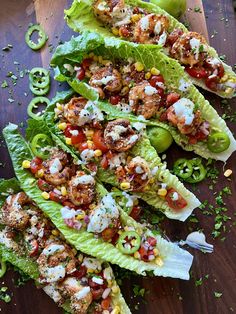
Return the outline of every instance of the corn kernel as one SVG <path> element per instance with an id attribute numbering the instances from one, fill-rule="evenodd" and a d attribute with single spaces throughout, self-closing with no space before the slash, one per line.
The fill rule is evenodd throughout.
<path id="1" fill-rule="evenodd" d="M 136 207 L 139 203 L 139 200 L 137 199 L 136 198 L 133 202 Z"/>
<path id="2" fill-rule="evenodd" d="M 86 137 L 90 137 L 90 138 L 94 135 L 94 131 L 91 129 L 87 130 L 85 132 Z"/>
<path id="3" fill-rule="evenodd" d="M 226 88 L 225 93 L 228 94 L 232 93 L 233 92 L 233 88 Z"/>
<path id="4" fill-rule="evenodd" d="M 157 248 L 154 248 L 153 250 L 154 256 L 158 256 L 159 254 L 159 252 Z"/>
<path id="5" fill-rule="evenodd" d="M 94 53 L 92 51 L 91 54 L 90 52 L 88 56 L 91 58 L 95 57 L 94 56 Z"/>
<path id="6" fill-rule="evenodd" d="M 91 78 L 92 75 L 90 71 L 88 70 L 85 71 L 85 75 L 87 78 Z"/>
<path id="7" fill-rule="evenodd" d="M 61 188 L 61 192 L 62 196 L 66 196 L 67 194 L 67 190 L 65 186 L 62 186 Z"/>
<path id="8" fill-rule="evenodd" d="M 149 181 L 150 184 L 153 184 L 155 181 L 154 177 L 153 179 L 152 177 Z"/>
<path id="9" fill-rule="evenodd" d="M 107 280 L 108 286 L 108 287 L 112 287 L 113 283 L 113 281 L 111 280 Z"/>
<path id="10" fill-rule="evenodd" d="M 120 94 L 122 95 L 120 96 L 123 96 L 127 94 L 128 94 L 129 90 L 129 87 L 128 86 L 124 86 L 122 89 Z"/>
<path id="11" fill-rule="evenodd" d="M 112 33 L 116 36 L 120 35 L 119 34 L 119 29 L 114 27 L 112 29 Z"/>
<path id="12" fill-rule="evenodd" d="M 44 191 L 44 193 L 43 191 L 41 195 L 44 199 L 48 200 L 49 198 L 49 193 L 48 193 Z"/>
<path id="13" fill-rule="evenodd" d="M 140 62 L 136 62 L 134 65 L 136 70 L 139 72 L 143 71 L 144 69 L 144 65 Z"/>
<path id="14" fill-rule="evenodd" d="M 71 138 L 66 138 L 66 143 L 67 145 L 71 145 L 72 143 Z"/>
<path id="15" fill-rule="evenodd" d="M 118 293 L 120 289 L 119 288 L 117 285 L 113 285 L 111 289 L 113 293 Z"/>
<path id="16" fill-rule="evenodd" d="M 94 204 L 90 204 L 89 207 L 90 210 L 92 210 L 96 208 L 96 205 Z"/>
<path id="17" fill-rule="evenodd" d="M 236 83 L 236 78 L 231 78 L 230 77 L 229 82 L 234 83 Z"/>
<path id="18" fill-rule="evenodd" d="M 164 263 L 163 262 L 162 258 L 161 257 L 157 257 L 155 260 L 155 262 L 158 266 L 162 267 Z"/>
<path id="19" fill-rule="evenodd" d="M 98 62 L 101 63 L 103 62 L 103 60 L 102 56 L 98 56 Z"/>
<path id="20" fill-rule="evenodd" d="M 79 214 L 76 216 L 77 221 L 78 220 L 83 220 L 85 216 L 85 214 L 83 213 Z"/>
<path id="21" fill-rule="evenodd" d="M 128 182 L 123 182 L 120 184 L 120 188 L 124 190 L 126 190 L 130 188 L 130 183 Z"/>
<path id="22" fill-rule="evenodd" d="M 89 268 L 87 270 L 88 273 L 94 273 L 94 270 Z"/>
<path id="23" fill-rule="evenodd" d="M 120 312 L 120 307 L 118 306 L 114 306 L 116 307 L 112 310 L 111 314 L 119 314 Z"/>
<path id="24" fill-rule="evenodd" d="M 61 130 L 65 130 L 67 126 L 67 123 L 63 122 L 58 124 L 58 128 Z"/>
<path id="25" fill-rule="evenodd" d="M 139 14 L 135 14 L 131 17 L 131 21 L 135 23 L 136 22 L 140 20 L 141 19 L 141 15 Z"/>
<path id="26" fill-rule="evenodd" d="M 134 258 L 139 259 L 140 259 L 140 255 L 139 252 L 135 252 L 134 254 Z"/>
<path id="27" fill-rule="evenodd" d="M 26 169 L 30 168 L 30 161 L 28 160 L 24 160 L 22 163 L 22 167 Z"/>
<path id="28" fill-rule="evenodd" d="M 162 188 L 158 190 L 158 195 L 160 196 L 164 196 L 162 197 L 166 196 L 167 192 L 167 190 L 163 188 Z"/>
<path id="29" fill-rule="evenodd" d="M 62 110 L 63 110 L 63 108 L 62 104 L 58 103 L 56 105 L 57 109 Z"/>
<path id="30" fill-rule="evenodd" d="M 94 55 L 93 60 L 97 62 L 98 60 L 98 56 L 96 55 Z"/>
<path id="31" fill-rule="evenodd" d="M 94 155 L 97 157 L 103 156 L 102 155 L 102 151 L 98 149 L 94 151 Z"/>
<path id="32" fill-rule="evenodd" d="M 145 186 L 143 190 L 144 191 L 149 191 L 150 189 L 150 185 L 149 184 Z"/>
<path id="33" fill-rule="evenodd" d="M 160 72 L 157 68 L 153 67 L 152 66 L 151 70 L 150 70 L 152 75 L 159 75 L 160 73 Z"/>
<path id="34" fill-rule="evenodd" d="M 224 176 L 227 177 L 227 178 L 231 176 L 233 172 L 232 171 L 231 169 L 227 169 L 224 173 Z"/>
<path id="35" fill-rule="evenodd" d="M 145 75 L 145 79 L 147 79 L 147 80 L 151 78 L 151 73 L 149 72 L 148 71 Z"/>
<path id="36" fill-rule="evenodd" d="M 220 82 L 222 83 L 227 81 L 229 77 L 226 73 L 221 79 Z"/>
<path id="37" fill-rule="evenodd" d="M 44 171 L 45 170 L 41 169 L 37 171 L 37 177 L 42 178 L 44 175 Z"/>
<path id="38" fill-rule="evenodd" d="M 93 147 L 93 141 L 89 140 L 87 140 L 87 144 L 89 149 L 92 149 Z"/>
<path id="39" fill-rule="evenodd" d="M 132 156 L 128 156 L 127 159 L 127 163 L 131 162 L 132 158 L 133 160 Z"/>
<path id="40" fill-rule="evenodd" d="M 52 235 L 57 236 L 59 236 L 59 231 L 55 229 L 52 230 Z"/>
<path id="41" fill-rule="evenodd" d="M 109 60 L 103 60 L 102 63 L 105 67 L 106 66 L 111 65 L 111 61 Z"/>

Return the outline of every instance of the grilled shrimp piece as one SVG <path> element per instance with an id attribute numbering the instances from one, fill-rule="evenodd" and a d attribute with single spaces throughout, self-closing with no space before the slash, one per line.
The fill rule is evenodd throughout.
<path id="1" fill-rule="evenodd" d="M 169 26 L 169 21 L 167 17 L 162 15 L 150 14 L 148 14 L 140 19 L 136 25 L 134 29 L 134 41 L 140 43 L 150 43 L 148 44 L 158 43 L 159 40 L 162 33 L 164 38 L 165 36 L 165 41 L 163 38 L 163 43 L 160 44 L 164 45 L 167 37 L 166 32 Z"/>
<path id="2" fill-rule="evenodd" d="M 122 86 L 122 79 L 121 75 L 117 70 L 112 68 L 112 66 L 105 66 L 107 67 L 103 67 L 96 72 L 90 79 L 89 84 L 98 90 L 100 97 L 103 98 L 105 97 L 104 91 L 111 93 L 114 92 L 118 92 L 121 90 Z"/>
<path id="3" fill-rule="evenodd" d="M 171 124 L 175 126 L 179 129 L 180 133 L 188 135 L 189 134 L 195 134 L 200 126 L 202 122 L 201 116 L 201 112 L 198 110 L 194 113 L 193 119 L 191 123 L 190 124 L 186 124 L 186 118 L 184 117 L 178 117 L 175 112 L 175 110 L 173 106 L 172 106 L 168 108 L 166 112 L 167 114 L 167 119 Z"/>
<path id="4" fill-rule="evenodd" d="M 129 121 L 124 119 L 118 119 L 107 123 L 104 133 L 104 137 L 106 145 L 109 149 L 120 152 L 123 152 L 128 150 L 135 145 L 139 137 L 136 133 L 132 128 Z"/>
<path id="5" fill-rule="evenodd" d="M 181 63 L 185 65 L 188 65 L 193 66 L 198 63 L 205 60 L 205 59 L 207 55 L 207 43 L 204 37 L 201 35 L 195 32 L 187 32 L 189 33 L 185 33 L 177 39 L 170 50 L 170 54 Z"/>
<path id="6" fill-rule="evenodd" d="M 130 90 L 129 95 L 129 103 L 133 112 L 137 115 L 142 115 L 144 118 L 149 119 L 154 116 L 159 108 L 161 100 L 161 98 L 156 88 L 152 87 L 148 82 L 145 82 L 135 86 Z"/>
<path id="7" fill-rule="evenodd" d="M 72 177 L 68 184 L 68 190 L 69 198 L 75 205 L 90 204 L 92 201 L 95 195 L 95 182 L 94 178 L 90 175 L 84 174 L 86 173 L 82 171 L 78 171 L 74 177 Z"/>
<path id="8" fill-rule="evenodd" d="M 23 209 L 23 206 L 30 203 L 30 201 L 26 194 L 23 192 L 16 193 L 18 194 L 8 196 L 2 208 L 1 221 L 4 224 L 10 227 L 19 230 L 24 230 L 28 223 L 30 218 L 26 211 L 26 210 Z"/>
<path id="9" fill-rule="evenodd" d="M 126 17 L 129 10 L 128 9 L 126 5 L 124 0 L 110 0 L 106 1 L 102 0 L 98 0 L 94 2 L 93 7 L 94 13 L 95 15 L 98 19 L 106 24 L 115 24 L 119 21 L 123 21 L 123 25 L 125 24 L 124 20 Z M 126 21 L 129 23 L 130 19 Z"/>
<path id="10" fill-rule="evenodd" d="M 43 161 L 42 165 L 43 167 L 44 173 L 44 177 L 47 182 L 55 186 L 57 186 L 66 183 L 70 178 L 71 174 L 71 170 L 68 164 L 69 163 L 67 154 L 61 150 L 56 150 L 51 156 L 48 160 Z"/>
<path id="11" fill-rule="evenodd" d="M 87 100 L 85 98 L 81 97 L 73 97 L 64 107 L 64 115 L 65 119 L 69 121 L 71 124 L 76 125 L 80 125 L 80 113 L 83 108 L 84 110 L 85 105 L 87 104 Z"/>
<path id="12" fill-rule="evenodd" d="M 39 267 L 40 277 L 40 281 L 44 283 L 48 283 L 55 282 L 61 280 L 68 274 L 72 274 L 76 269 L 76 265 L 77 261 L 73 252 L 66 244 L 58 242 L 51 242 L 46 246 L 38 258 L 37 263 Z"/>
<path id="13" fill-rule="evenodd" d="M 65 298 L 70 298 L 70 302 L 71 308 L 75 314 L 86 314 L 89 307 L 92 302 L 93 299 L 91 291 L 89 286 L 84 286 L 80 285 L 80 281 L 74 277 L 71 277 L 67 278 L 62 282 L 58 285 L 58 289 Z"/>
<path id="14" fill-rule="evenodd" d="M 122 166 L 117 168 L 116 173 L 120 180 L 125 181 L 130 183 L 130 191 L 135 191 L 139 192 L 143 190 L 144 188 L 149 182 L 151 174 L 149 167 L 146 161 L 142 158 L 138 156 L 137 156 L 130 161 L 127 166 L 123 167 Z"/>

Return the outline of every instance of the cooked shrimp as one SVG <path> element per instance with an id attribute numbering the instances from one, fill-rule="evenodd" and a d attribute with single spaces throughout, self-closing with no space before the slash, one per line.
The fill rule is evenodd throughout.
<path id="1" fill-rule="evenodd" d="M 107 123 L 104 133 L 104 137 L 106 145 L 109 149 L 114 150 L 120 152 L 126 151 L 133 147 L 137 141 L 139 137 L 136 133 L 132 128 L 130 124 L 129 120 L 122 119 L 118 119 Z"/>
<path id="2" fill-rule="evenodd" d="M 207 55 L 207 43 L 205 38 L 201 35 L 195 32 L 187 32 L 189 33 L 185 33 L 177 39 L 170 50 L 171 55 L 181 63 L 185 65 L 188 65 L 193 66 L 198 63 L 205 60 L 205 59 Z"/>
<path id="3" fill-rule="evenodd" d="M 30 201 L 26 194 L 24 192 L 20 192 L 16 194 L 9 196 L 6 200 L 2 208 L 1 218 L 1 222 L 6 225 L 12 228 L 19 230 L 23 230 L 27 225 L 29 221 L 29 215 L 28 215 L 26 210 L 24 210 L 23 206 L 30 203 Z"/>
<path id="4" fill-rule="evenodd" d="M 140 19 L 136 25 L 134 29 L 134 41 L 140 43 L 147 43 L 151 44 L 160 42 L 160 44 L 164 45 L 166 41 L 167 36 L 166 32 L 169 26 L 169 21 L 167 17 L 162 15 L 150 14 L 148 14 Z"/>
<path id="5" fill-rule="evenodd" d="M 73 97 L 64 107 L 64 115 L 65 119 L 69 121 L 71 124 L 76 125 L 80 125 L 80 113 L 83 108 L 84 110 L 85 105 L 87 104 L 87 100 L 85 98 L 81 97 Z"/>
<path id="6" fill-rule="evenodd" d="M 78 314 L 86 314 L 89 307 L 92 302 L 93 299 L 91 291 L 89 286 L 82 286 L 77 278 L 73 277 L 68 277 L 70 278 L 67 278 L 57 286 L 62 295 L 66 298 L 70 298 L 70 303 L 73 313 Z"/>
<path id="7" fill-rule="evenodd" d="M 191 124 L 186 124 L 186 119 L 183 115 L 183 117 L 178 117 L 175 112 L 175 110 L 173 106 L 172 106 L 168 108 L 166 112 L 167 114 L 167 119 L 171 124 L 175 126 L 179 129 L 180 133 L 185 134 L 195 134 L 200 125 L 202 121 L 201 116 L 201 112 L 198 110 L 195 112 L 193 120 Z"/>
<path id="8" fill-rule="evenodd" d="M 142 115 L 144 118 L 149 119 L 154 116 L 159 108 L 161 100 L 161 98 L 156 88 L 152 87 L 148 82 L 145 82 L 135 86 L 130 90 L 129 95 L 129 103 L 133 112 L 137 115 Z"/>
<path id="9" fill-rule="evenodd" d="M 43 167 L 44 173 L 44 177 L 47 182 L 55 186 L 57 186 L 66 183 L 70 178 L 71 174 L 71 170 L 68 163 L 69 163 L 67 154 L 61 150 L 56 150 L 51 156 L 48 160 L 43 161 L 42 165 Z"/>
<path id="10" fill-rule="evenodd" d="M 47 283 L 54 282 L 61 280 L 68 274 L 72 274 L 76 269 L 76 265 L 77 261 L 72 251 L 66 244 L 57 242 L 51 242 L 46 246 L 38 258 L 37 263 L 39 267 L 40 276 L 41 278 L 41 282 Z"/>
<path id="11" fill-rule="evenodd" d="M 122 86 L 122 79 L 121 75 L 117 70 L 112 68 L 112 66 L 105 66 L 107 67 L 103 67 L 96 72 L 91 78 L 89 82 L 90 85 L 97 89 L 101 98 L 104 98 L 105 96 L 104 92 L 108 92 L 110 93 L 114 92 L 118 92 L 121 90 Z"/>
<path id="12" fill-rule="evenodd" d="M 127 166 L 123 167 L 118 167 L 116 171 L 116 174 L 120 180 L 131 183 L 130 184 L 130 191 L 142 191 L 144 188 L 149 182 L 151 174 L 149 167 L 146 161 L 142 158 L 138 156 L 137 156 L 130 161 Z"/>
<path id="13" fill-rule="evenodd" d="M 90 175 L 86 175 L 84 171 L 78 171 L 74 177 L 72 177 L 72 178 L 68 184 L 68 190 L 69 198 L 75 205 L 90 204 L 92 201 L 95 195 L 95 182 L 94 178 Z"/>

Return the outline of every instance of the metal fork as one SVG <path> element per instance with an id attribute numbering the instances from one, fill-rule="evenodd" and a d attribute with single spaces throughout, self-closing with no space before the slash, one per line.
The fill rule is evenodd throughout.
<path id="1" fill-rule="evenodd" d="M 186 244 L 195 249 L 197 249 L 205 253 L 212 253 L 214 249 L 214 247 L 213 245 L 206 242 L 206 238 L 204 234 L 196 231 L 196 232 L 191 233 L 187 236 L 186 240 L 182 240 L 177 243 L 181 246 L 186 245 Z"/>

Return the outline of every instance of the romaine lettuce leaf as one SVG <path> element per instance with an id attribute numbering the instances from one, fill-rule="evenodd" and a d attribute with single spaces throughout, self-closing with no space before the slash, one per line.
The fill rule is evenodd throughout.
<path id="1" fill-rule="evenodd" d="M 153 271 L 156 276 L 166 276 L 184 279 L 189 279 L 189 270 L 191 266 L 193 257 L 187 252 L 176 245 L 165 240 L 159 235 L 155 236 L 149 230 L 150 235 L 156 237 L 159 249 L 164 262 L 162 267 L 150 262 L 148 263 L 135 259 L 133 257 L 122 254 L 116 247 L 109 243 L 103 241 L 100 238 L 96 239 L 93 234 L 87 232 L 82 230 L 78 231 L 70 228 L 65 224 L 61 216 L 60 212 L 62 205 L 42 198 L 41 191 L 37 185 L 37 181 L 29 171 L 22 169 L 22 164 L 23 160 L 27 159 L 31 160 L 33 156 L 27 143 L 19 133 L 17 125 L 10 124 L 3 130 L 3 134 L 6 141 L 16 175 L 20 183 L 21 187 L 27 194 L 43 211 L 71 244 L 78 250 L 98 258 L 118 265 L 122 267 L 138 273 L 144 275 L 149 271 Z M 132 226 L 142 228 L 142 227 L 124 212 L 120 209 L 121 218 L 128 226 Z"/>
<path id="2" fill-rule="evenodd" d="M 97 34 L 85 33 L 84 35 L 72 39 L 66 43 L 66 49 L 63 48 L 63 45 L 58 47 L 52 59 L 52 65 L 57 66 L 61 79 L 64 75 L 64 80 L 68 82 L 75 91 L 83 96 L 95 101 L 98 97 L 90 86 L 90 89 L 87 84 L 79 81 L 69 75 L 63 67 L 61 63 L 59 65 L 57 60 L 63 60 L 62 64 L 78 64 L 83 59 L 81 55 L 89 53 L 91 50 L 79 47 L 83 37 L 85 42 L 90 42 L 89 47 L 93 46 L 93 51 L 98 55 L 102 56 L 106 59 L 126 59 L 131 58 L 144 64 L 147 69 L 154 67 L 158 68 L 163 76 L 168 87 L 177 92 L 183 97 L 190 99 L 193 103 L 197 104 L 203 118 L 210 123 L 212 129 L 216 129 L 227 134 L 230 139 L 230 145 L 228 149 L 221 153 L 214 153 L 208 150 L 206 142 L 199 142 L 196 144 L 189 144 L 188 137 L 180 133 L 177 128 L 153 119 L 146 122 L 151 124 L 160 126 L 167 129 L 172 135 L 177 144 L 187 151 L 193 151 L 197 154 L 207 159 L 210 158 L 218 160 L 226 161 L 236 149 L 236 142 L 231 132 L 224 121 L 210 104 L 190 81 L 186 76 L 185 72 L 181 66 L 173 60 L 167 57 L 153 45 L 138 45 L 122 41 L 119 42 L 119 46 L 114 46 L 111 42 L 107 43 L 106 40 L 99 46 L 96 45 L 95 41 L 98 36 Z M 180 87 L 183 82 L 189 86 L 186 92 L 179 89 Z M 101 37 L 97 41 L 101 43 Z M 69 61 L 73 59 L 73 62 Z"/>
<path id="3" fill-rule="evenodd" d="M 93 32 L 100 34 L 105 38 L 106 44 L 115 46 L 119 47 L 122 40 L 114 36 L 111 31 L 95 18 L 92 8 L 93 0 L 74 0 L 72 6 L 67 10 L 65 10 L 65 14 L 68 26 L 77 32 L 84 32 L 88 31 Z M 136 7 L 136 6 L 144 9 L 151 13 L 155 13 L 165 15 L 167 16 L 170 22 L 169 31 L 171 31 L 176 28 L 179 28 L 186 32 L 188 31 L 186 27 L 181 23 L 165 11 L 158 6 L 152 3 L 148 3 L 140 0 L 125 0 L 126 4 Z M 224 98 L 233 98 L 235 90 L 234 89 L 231 93 L 227 93 L 223 91 L 214 92 L 208 89 L 203 81 L 195 79 L 189 76 L 193 83 L 199 86 Z M 236 75 L 233 71 L 231 67 L 224 63 L 225 73 L 236 80 Z M 210 47 L 209 53 L 212 57 L 220 59 L 216 51 L 213 47 Z M 163 54 L 168 54 L 168 51 L 157 45 L 155 45 L 156 49 L 161 49 Z M 173 63 L 178 63 L 177 61 L 172 59 Z M 145 45 L 149 48 L 151 45 Z"/>

